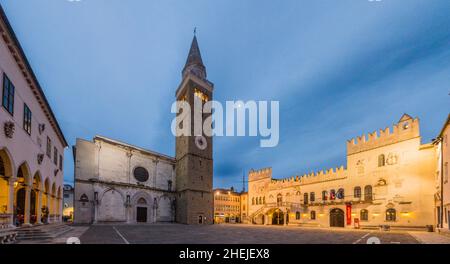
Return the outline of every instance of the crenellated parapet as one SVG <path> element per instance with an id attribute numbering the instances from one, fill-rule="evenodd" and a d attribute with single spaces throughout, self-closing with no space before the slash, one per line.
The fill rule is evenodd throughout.
<path id="1" fill-rule="evenodd" d="M 361 152 L 392 144 L 414 138 L 420 137 L 420 133 L 419 118 L 413 118 L 405 113 L 396 125 L 395 123 L 392 130 L 388 126 L 387 128 L 354 138 L 347 142 L 347 155 L 350 155 Z"/>
<path id="2" fill-rule="evenodd" d="M 267 179 L 267 178 L 271 179 L 272 177 L 272 168 L 263 168 L 265 169 L 255 170 L 251 170 L 249 173 L 249 181 L 255 181 L 263 179 Z"/>
<path id="3" fill-rule="evenodd" d="M 332 168 L 328 170 L 324 170 L 317 172 L 312 172 L 308 174 L 304 174 L 303 176 L 295 176 L 283 179 L 272 179 L 269 187 L 270 189 L 287 188 L 294 186 L 299 186 L 328 181 L 332 181 L 342 179 L 346 177 L 346 169 L 342 166 L 338 168 Z"/>

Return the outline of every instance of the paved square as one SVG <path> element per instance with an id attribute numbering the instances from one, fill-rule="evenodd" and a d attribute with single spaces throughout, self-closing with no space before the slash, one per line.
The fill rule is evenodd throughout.
<path id="1" fill-rule="evenodd" d="M 384 232 L 364 230 L 327 229 L 275 226 L 228 225 L 192 226 L 174 224 L 157 224 L 155 225 L 95 225 L 90 227 L 80 238 L 82 244 L 124 244 L 128 243 L 133 244 L 365 244 L 369 238 L 376 237 L 380 239 L 382 244 L 415 244 L 419 243 L 414 237 L 405 232 Z"/>

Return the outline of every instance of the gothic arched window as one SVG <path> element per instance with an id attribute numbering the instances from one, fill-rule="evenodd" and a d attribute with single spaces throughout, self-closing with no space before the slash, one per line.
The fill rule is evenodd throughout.
<path id="1" fill-rule="evenodd" d="M 379 155 L 378 160 L 378 167 L 384 167 L 385 165 L 386 159 L 384 154 L 380 154 L 382 155 Z"/>
<path id="2" fill-rule="evenodd" d="M 311 192 L 310 195 L 310 200 L 311 202 L 315 202 L 315 192 Z"/>
<path id="3" fill-rule="evenodd" d="M 354 198 L 361 198 L 361 187 L 358 186 L 354 188 Z"/>
<path id="4" fill-rule="evenodd" d="M 308 199 L 309 197 L 308 193 L 305 193 L 304 196 L 304 203 L 305 205 L 309 203 Z"/>
<path id="5" fill-rule="evenodd" d="M 364 200 L 369 202 L 373 200 L 372 186 L 369 185 L 365 187 L 364 198 Z"/>
<path id="6" fill-rule="evenodd" d="M 255 198 L 252 198 L 252 205 L 255 205 Z"/>
<path id="7" fill-rule="evenodd" d="M 322 194 L 322 199 L 323 201 L 327 201 L 328 199 L 328 192 L 327 191 L 323 191 Z"/>
<path id="8" fill-rule="evenodd" d="M 337 198 L 339 199 L 343 199 L 345 198 L 345 194 L 344 189 L 343 190 L 342 188 L 338 190 L 337 194 Z"/>
<path id="9" fill-rule="evenodd" d="M 283 195 L 279 194 L 277 196 L 277 204 L 278 206 L 282 206 L 282 196 Z"/>

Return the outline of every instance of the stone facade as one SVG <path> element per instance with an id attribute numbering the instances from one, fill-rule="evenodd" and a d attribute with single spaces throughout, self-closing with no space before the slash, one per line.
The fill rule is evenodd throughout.
<path id="1" fill-rule="evenodd" d="M 385 225 L 397 227 L 422 227 L 435 224 L 434 210 L 436 151 L 434 144 L 421 144 L 419 121 L 405 114 L 394 127 L 393 131 L 386 129 L 348 141 L 347 148 L 347 166 L 320 172 L 278 180 L 272 178 L 272 168 L 249 172 L 249 189 L 248 196 L 249 208 L 247 220 L 257 224 L 294 224 L 306 226 L 339 227 L 353 228 L 355 224 L 364 227 L 375 227 Z"/>
<path id="2" fill-rule="evenodd" d="M 187 102 L 191 108 L 191 135 L 184 135 L 176 137 L 176 160 L 177 202 L 176 218 L 178 223 L 191 224 L 213 224 L 213 195 L 212 191 L 213 181 L 213 138 L 206 136 L 202 131 L 202 135 L 194 135 L 194 100 L 201 101 L 202 105 L 213 98 L 213 84 L 206 79 L 207 75 L 201 57 L 196 37 L 194 37 L 191 47 L 186 65 L 183 71 L 183 79 L 176 93 L 177 102 Z M 203 119 L 209 118 L 207 114 L 204 114 Z M 203 146 L 199 146 L 199 139 L 202 145 Z"/>
<path id="3" fill-rule="evenodd" d="M 127 144 L 103 137 L 97 136 L 92 142 L 78 139 L 74 149 L 76 166 L 75 171 L 76 184 L 75 189 L 75 223 L 121 222 L 128 223 L 143 222 L 147 223 L 162 222 L 174 222 L 175 180 L 174 169 L 175 159 Z M 143 170 L 147 173 L 147 177 L 143 179 L 139 178 L 139 170 Z"/>
<path id="4" fill-rule="evenodd" d="M 68 145 L 42 89 L 0 5 L 0 92 L 1 96 L 0 107 L 0 227 L 60 222 L 62 218 L 62 199 L 64 150 Z"/>
<path id="5" fill-rule="evenodd" d="M 213 206 L 212 183 L 213 178 L 212 137 L 201 136 L 203 146 L 198 147 L 198 136 L 176 136 L 176 157 L 174 158 L 104 137 L 96 136 L 93 141 L 78 140 L 74 148 L 75 160 L 75 223 L 88 223 L 111 222 L 134 223 L 176 222 L 186 224 L 213 224 Z M 183 79 L 176 93 L 177 100 L 194 104 L 194 100 L 201 95 L 204 104 L 206 97 L 212 99 L 213 86 L 206 78 L 206 70 L 202 61 L 196 37 L 194 37 L 186 65 L 183 71 Z"/>

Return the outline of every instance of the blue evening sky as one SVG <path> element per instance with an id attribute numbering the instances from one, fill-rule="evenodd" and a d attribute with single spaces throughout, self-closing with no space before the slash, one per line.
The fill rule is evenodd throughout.
<path id="1" fill-rule="evenodd" d="M 223 102 L 227 100 L 280 100 L 280 144 L 277 148 L 261 149 L 257 138 L 216 138 L 214 146 L 214 186 L 219 187 L 235 187 L 241 190 L 243 170 L 273 167 L 274 177 L 281 178 L 346 165 L 346 140 L 394 124 L 405 112 L 421 119 L 422 141 L 427 143 L 438 134 L 450 109 L 450 0 L 384 0 L 377 2 L 366 0 L 286 0 L 282 1 L 180 0 L 83 0 L 76 2 L 65 0 L 0 0 L 70 144 L 74 144 L 76 138 L 90 139 L 99 134 L 173 156 L 175 142 L 170 130 L 172 115 L 170 110 L 192 38 L 193 27 L 198 27 L 198 39 L 210 81 L 215 83 L 215 99 Z M 65 154 L 65 181 L 73 183 L 73 158 L 69 148 Z"/>

